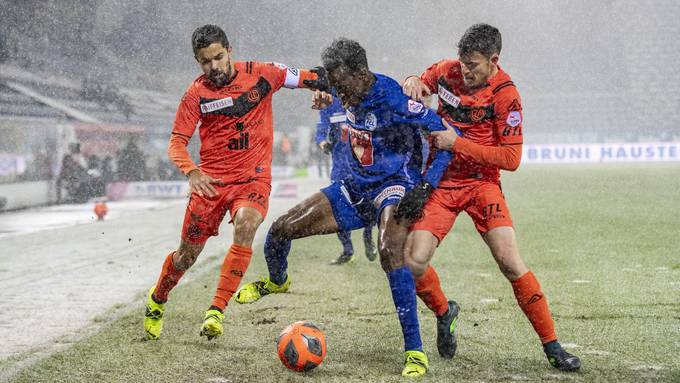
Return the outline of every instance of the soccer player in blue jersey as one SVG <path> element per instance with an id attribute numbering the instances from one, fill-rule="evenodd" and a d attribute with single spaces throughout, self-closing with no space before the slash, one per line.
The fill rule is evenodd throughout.
<path id="1" fill-rule="evenodd" d="M 330 82 L 346 111 L 351 152 L 348 177 L 325 188 L 300 203 L 275 221 L 269 231 L 265 244 L 265 254 L 270 276 L 243 286 L 235 295 L 238 303 L 251 303 L 268 294 L 286 292 L 290 286 L 290 278 L 287 273 L 287 259 L 292 240 L 305 237 L 361 228 L 375 219 L 379 224 L 378 243 L 381 264 L 387 276 L 404 338 L 405 350 L 403 376 L 412 377 L 424 376 L 428 367 L 428 358 L 423 352 L 417 314 L 415 284 L 411 273 L 404 263 L 403 248 L 411 218 L 417 217 L 428 195 L 437 184 L 452 156 L 449 151 L 438 151 L 422 179 L 421 174 L 423 163 L 421 131 L 437 131 L 444 130 L 440 117 L 420 103 L 405 96 L 395 79 L 369 71 L 365 50 L 355 41 L 342 38 L 334 41 L 322 54 L 323 65 L 328 74 Z"/>
<path id="2" fill-rule="evenodd" d="M 320 114 L 316 129 L 316 143 L 324 153 L 330 153 L 332 158 L 332 168 L 330 176 L 332 182 L 339 182 L 349 175 L 348 162 L 348 156 L 351 155 L 349 143 L 349 131 L 347 123 L 346 112 L 341 103 L 339 98 L 335 97 L 331 105 L 324 109 L 320 110 Z M 337 234 L 340 241 L 343 247 L 343 252 L 335 259 L 330 263 L 334 265 L 341 265 L 352 261 L 354 252 L 350 231 L 340 230 Z M 375 223 L 371 222 L 364 227 L 363 234 L 363 239 L 366 257 L 370 261 L 374 261 L 377 257 L 377 250 L 372 239 L 372 230 Z"/>

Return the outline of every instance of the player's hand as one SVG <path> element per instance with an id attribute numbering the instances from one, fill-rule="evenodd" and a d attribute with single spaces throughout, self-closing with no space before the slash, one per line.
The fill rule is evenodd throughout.
<path id="1" fill-rule="evenodd" d="M 410 98 L 417 101 L 423 101 L 426 97 L 431 95 L 431 91 L 423 81 L 419 77 L 415 76 L 410 76 L 404 81 L 403 88 L 403 93 Z"/>
<path id="2" fill-rule="evenodd" d="M 410 191 L 403 196 L 393 216 L 398 220 L 404 219 L 410 222 L 413 222 L 423 217 L 423 208 L 434 188 L 430 183 L 423 181 Z"/>
<path id="3" fill-rule="evenodd" d="M 322 91 L 316 90 L 312 97 L 312 109 L 320 110 L 329 107 L 333 102 L 333 96 L 329 93 Z"/>
<path id="4" fill-rule="evenodd" d="M 324 153 L 329 154 L 331 153 L 333 146 L 333 144 L 326 140 L 324 140 L 320 142 L 319 147 Z"/>
<path id="5" fill-rule="evenodd" d="M 202 197 L 212 198 L 218 195 L 217 190 L 214 188 L 213 183 L 221 186 L 225 185 L 221 180 L 215 179 L 203 173 L 199 169 L 195 169 L 188 173 L 189 184 L 190 188 L 190 193 L 195 193 Z"/>
<path id="6" fill-rule="evenodd" d="M 438 149 L 452 151 L 454 144 L 458 136 L 462 135 L 459 128 L 451 125 L 442 117 L 442 125 L 447 129 L 440 131 L 436 131 L 429 133 L 433 136 L 435 145 Z"/>
<path id="7" fill-rule="evenodd" d="M 317 75 L 317 80 L 304 80 L 303 83 L 308 87 L 315 90 L 326 91 L 330 90 L 330 85 L 327 74 L 325 68 L 321 66 L 317 66 L 309 71 Z"/>

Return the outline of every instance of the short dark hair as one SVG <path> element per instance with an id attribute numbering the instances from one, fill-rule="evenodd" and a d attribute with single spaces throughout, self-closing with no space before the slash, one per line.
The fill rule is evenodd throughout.
<path id="1" fill-rule="evenodd" d="M 500 54 L 502 46 L 501 32 L 498 29 L 488 24 L 482 23 L 472 25 L 468 28 L 460 39 L 457 45 L 459 52 L 459 56 L 471 54 L 476 50 L 486 57 L 490 57 L 494 54 Z"/>
<path id="2" fill-rule="evenodd" d="M 194 55 L 196 56 L 199 49 L 205 48 L 218 41 L 224 48 L 229 48 L 229 42 L 225 33 L 220 27 L 212 24 L 206 24 L 196 29 L 193 33 L 191 38 Z"/>
<path id="3" fill-rule="evenodd" d="M 322 60 L 324 68 L 329 72 L 331 72 L 339 67 L 344 66 L 352 72 L 358 71 L 361 69 L 368 69 L 368 66 L 365 49 L 356 41 L 342 37 L 337 39 L 336 39 L 327 47 L 322 51 Z"/>

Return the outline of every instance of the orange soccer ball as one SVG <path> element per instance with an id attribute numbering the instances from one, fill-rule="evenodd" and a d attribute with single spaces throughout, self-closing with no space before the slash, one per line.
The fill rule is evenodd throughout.
<path id="1" fill-rule="evenodd" d="M 325 335 L 314 323 L 306 321 L 297 321 L 285 328 L 279 336 L 277 345 L 278 355 L 284 365 L 291 370 L 299 372 L 312 370 L 323 362 L 326 352 L 326 346 Z"/>

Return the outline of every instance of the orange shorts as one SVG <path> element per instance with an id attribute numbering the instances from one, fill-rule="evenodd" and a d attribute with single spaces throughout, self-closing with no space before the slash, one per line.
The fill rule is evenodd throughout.
<path id="1" fill-rule="evenodd" d="M 482 235 L 496 227 L 513 225 L 510 213 L 499 185 L 492 182 L 484 182 L 480 181 L 466 186 L 451 188 L 439 188 L 434 191 L 425 205 L 422 218 L 411 226 L 411 230 L 423 230 L 431 232 L 441 242 L 453 226 L 456 218 L 461 211 L 465 211 L 471 217 L 478 232 Z"/>
<path id="2" fill-rule="evenodd" d="M 204 197 L 192 193 L 186 209 L 182 231 L 182 241 L 194 244 L 204 243 L 209 237 L 218 235 L 218 229 L 227 211 L 230 211 L 232 219 L 239 208 L 244 207 L 252 207 L 259 211 L 264 219 L 268 210 L 268 202 L 271 189 L 270 183 L 258 180 L 243 183 L 229 184 L 223 186 L 213 185 L 218 193 L 218 196 L 212 198 Z"/>

